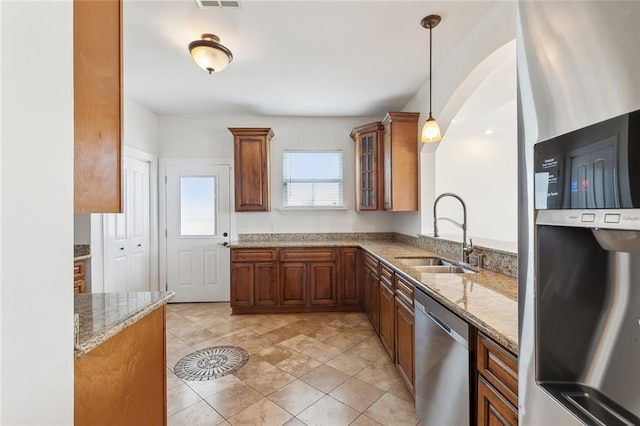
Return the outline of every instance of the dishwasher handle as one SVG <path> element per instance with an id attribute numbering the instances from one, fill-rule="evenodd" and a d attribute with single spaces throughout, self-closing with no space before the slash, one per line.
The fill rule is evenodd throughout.
<path id="1" fill-rule="evenodd" d="M 463 336 L 458 333 L 454 330 L 436 315 L 430 311 L 428 312 L 425 307 L 420 302 L 414 301 L 415 305 L 430 319 L 440 328 L 449 335 L 455 340 L 466 348 L 468 348 L 468 340 Z"/>

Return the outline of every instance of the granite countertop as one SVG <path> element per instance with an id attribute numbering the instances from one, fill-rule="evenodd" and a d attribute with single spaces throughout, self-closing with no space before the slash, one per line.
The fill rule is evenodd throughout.
<path id="1" fill-rule="evenodd" d="M 82 261 L 85 260 L 90 259 L 92 255 L 90 254 L 86 254 L 88 255 L 76 256 L 74 258 L 74 262 L 78 261 Z"/>
<path id="2" fill-rule="evenodd" d="M 391 240 L 330 240 L 328 241 L 287 241 L 233 242 L 228 246 L 232 248 L 274 248 L 297 247 L 360 247 L 392 266 L 403 275 L 411 279 L 417 287 L 430 296 L 490 337 L 514 354 L 518 355 L 518 323 L 517 278 L 483 269 L 473 274 L 444 274 L 424 273 L 402 263 L 396 258 L 403 257 L 417 257 L 432 256 L 450 260 L 443 256 L 406 244 Z"/>
<path id="3" fill-rule="evenodd" d="M 74 244 L 74 262 L 77 261 L 85 260 L 91 258 L 91 256 L 90 245 L 86 244 Z"/>
<path id="4" fill-rule="evenodd" d="M 136 293 L 91 293 L 75 294 L 74 299 L 74 310 L 79 322 L 75 346 L 75 358 L 79 358 L 103 343 L 110 338 L 141 319 L 159 307 L 166 304 L 174 296 L 174 292 L 140 292 Z"/>

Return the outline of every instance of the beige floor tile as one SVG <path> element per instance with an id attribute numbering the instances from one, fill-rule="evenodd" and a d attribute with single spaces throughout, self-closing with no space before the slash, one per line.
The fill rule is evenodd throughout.
<path id="1" fill-rule="evenodd" d="M 167 367 L 173 371 L 175 364 L 181 359 L 185 356 L 196 351 L 197 350 L 193 348 L 188 346 L 182 349 L 177 350 L 167 355 Z"/>
<path id="2" fill-rule="evenodd" d="M 205 330 L 205 328 L 191 322 L 189 322 L 189 325 L 184 325 L 173 328 L 168 330 L 173 336 L 180 338 L 187 335 L 192 334 L 196 332 L 201 330 Z"/>
<path id="3" fill-rule="evenodd" d="M 227 420 L 234 426 L 280 426 L 284 424 L 293 417 L 292 415 L 268 399 L 264 397 L 263 399 L 230 418 Z"/>
<path id="4" fill-rule="evenodd" d="M 302 353 L 315 359 L 321 362 L 325 363 L 330 360 L 342 353 L 342 350 L 326 344 L 321 342 L 312 345 L 302 351 Z"/>
<path id="5" fill-rule="evenodd" d="M 300 420 L 298 418 L 294 417 L 282 426 L 306 426 L 306 424 Z"/>
<path id="6" fill-rule="evenodd" d="M 370 333 L 367 333 L 356 331 L 349 330 L 351 331 L 346 331 L 323 341 L 325 343 L 343 350 L 349 349 L 368 338 L 371 337 Z"/>
<path id="7" fill-rule="evenodd" d="M 352 375 L 356 374 L 370 364 L 370 361 L 364 359 L 356 355 L 340 354 L 326 363 L 326 364 L 347 374 Z"/>
<path id="8" fill-rule="evenodd" d="M 379 363 L 375 362 L 371 364 L 358 373 L 355 377 L 365 382 L 373 385 L 384 391 L 388 391 L 390 389 L 400 380 L 400 377 L 392 362 L 388 361 L 389 362 Z"/>
<path id="9" fill-rule="evenodd" d="M 368 409 L 366 410 L 364 414 L 382 424 L 388 425 L 401 426 L 408 425 L 415 426 L 419 420 L 415 416 L 415 410 L 414 405 L 393 395 L 386 393 Z"/>
<path id="10" fill-rule="evenodd" d="M 340 371 L 326 365 L 322 365 L 299 378 L 310 385 L 326 393 L 328 393 L 350 378 L 350 376 Z"/>
<path id="11" fill-rule="evenodd" d="M 166 329 L 170 332 L 177 329 L 197 325 L 180 315 L 176 314 L 171 315 L 167 315 L 166 323 Z"/>
<path id="12" fill-rule="evenodd" d="M 287 340 L 280 342 L 281 344 L 299 352 L 303 352 L 307 349 L 311 348 L 313 346 L 321 343 L 319 340 L 311 338 L 303 334 L 300 334 Z"/>
<path id="13" fill-rule="evenodd" d="M 261 358 L 257 356 L 250 356 L 248 361 L 246 364 L 233 374 L 235 376 L 242 380 L 250 378 L 258 375 L 267 370 L 274 368 L 274 366 L 265 361 Z"/>
<path id="14" fill-rule="evenodd" d="M 295 380 L 277 391 L 269 395 L 269 399 L 290 413 L 296 415 L 303 411 L 324 396 L 324 393 L 313 387 L 299 380 Z"/>
<path id="15" fill-rule="evenodd" d="M 223 335 L 219 336 L 233 343 L 234 344 L 238 344 L 244 340 L 248 338 L 258 337 L 258 335 L 250 330 L 246 328 L 242 328 Z"/>
<path id="16" fill-rule="evenodd" d="M 205 340 L 191 346 L 196 350 L 204 349 L 206 348 L 218 346 L 236 346 L 232 344 L 232 343 L 221 337 L 217 337 L 209 340 Z"/>
<path id="17" fill-rule="evenodd" d="M 364 414 L 361 414 L 355 421 L 350 424 L 350 426 L 383 426 L 378 422 L 372 419 Z"/>
<path id="18" fill-rule="evenodd" d="M 288 325 L 290 323 L 281 319 L 269 319 L 268 321 L 264 321 L 252 324 L 246 327 L 256 333 L 262 335 L 267 333 L 278 329 Z"/>
<path id="19" fill-rule="evenodd" d="M 233 315 L 225 319 L 232 323 L 241 325 L 244 327 L 251 325 L 260 323 L 265 321 L 265 315 L 257 315 L 253 314 L 251 315 Z"/>
<path id="20" fill-rule="evenodd" d="M 411 403 L 414 403 L 414 399 L 408 389 L 403 380 L 401 380 L 393 386 L 388 392 L 395 396 L 400 398 Z"/>
<path id="21" fill-rule="evenodd" d="M 184 383 L 197 393 L 201 398 L 205 399 L 238 383 L 243 383 L 239 379 L 232 375 L 227 375 L 216 379 L 200 381 L 185 381 Z"/>
<path id="22" fill-rule="evenodd" d="M 245 328 L 241 325 L 228 322 L 225 321 L 224 323 L 219 323 L 212 325 L 214 326 L 207 327 L 207 329 L 218 336 L 222 336 Z"/>
<path id="23" fill-rule="evenodd" d="M 168 426 L 208 426 L 217 425 L 226 420 L 204 401 L 201 401 L 168 417 Z"/>
<path id="24" fill-rule="evenodd" d="M 271 345 L 257 352 L 257 356 L 258 355 L 267 362 L 273 365 L 275 365 L 293 355 L 295 351 L 283 345 L 275 344 L 276 345 Z"/>
<path id="25" fill-rule="evenodd" d="M 279 343 L 286 340 L 290 339 L 300 334 L 296 328 L 290 324 L 290 325 L 285 326 L 269 332 L 262 335 L 275 343 Z"/>
<path id="26" fill-rule="evenodd" d="M 207 398 L 206 401 L 219 413 L 227 419 L 252 405 L 263 398 L 261 394 L 244 383 L 237 383 Z"/>
<path id="27" fill-rule="evenodd" d="M 173 373 L 173 369 L 169 368 L 167 368 L 166 378 L 167 384 L 167 390 L 173 389 L 173 388 L 182 384 L 184 382 Z"/>
<path id="28" fill-rule="evenodd" d="M 167 415 L 169 416 L 178 412 L 202 400 L 199 395 L 192 390 L 185 384 L 181 384 L 167 391 Z"/>
<path id="29" fill-rule="evenodd" d="M 296 377 L 301 377 L 301 376 L 322 365 L 322 363 L 312 358 L 298 352 L 294 352 L 290 357 L 276 364 L 276 368 L 277 367 Z"/>
<path id="30" fill-rule="evenodd" d="M 359 412 L 363 412 L 383 395 L 385 392 L 372 385 L 364 382 L 356 378 L 351 378 L 331 392 L 329 395 L 353 408 Z"/>
<path id="31" fill-rule="evenodd" d="M 288 384 L 296 379 L 295 377 L 273 366 L 269 369 L 265 370 L 256 375 L 242 379 L 242 381 L 261 393 L 266 396 Z"/>
<path id="32" fill-rule="evenodd" d="M 377 337 L 373 337 L 365 340 L 356 345 L 346 352 L 350 354 L 354 354 L 370 361 L 374 361 L 378 359 L 383 356 L 387 356 L 386 352 L 384 348 Z"/>
<path id="33" fill-rule="evenodd" d="M 244 338 L 237 342 L 237 346 L 239 346 L 246 350 L 250 354 L 256 354 L 266 348 L 272 345 L 272 342 L 268 339 L 264 337 L 258 335 Z"/>
<path id="34" fill-rule="evenodd" d="M 192 348 L 182 340 L 168 333 L 166 340 L 166 346 L 167 354 L 172 354 L 179 351 Z"/>
<path id="35" fill-rule="evenodd" d="M 317 402 L 302 412 L 297 417 L 309 426 L 337 426 L 348 425 L 358 417 L 359 413 L 353 409 L 329 396 L 325 396 Z"/>
<path id="36" fill-rule="evenodd" d="M 216 338 L 217 336 L 209 330 L 202 328 L 192 333 L 178 337 L 189 346 L 193 346 L 202 342 Z"/>

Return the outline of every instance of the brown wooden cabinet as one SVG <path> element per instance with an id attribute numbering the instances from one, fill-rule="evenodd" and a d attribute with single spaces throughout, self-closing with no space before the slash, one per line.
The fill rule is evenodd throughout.
<path id="1" fill-rule="evenodd" d="M 269 183 L 270 173 L 270 141 L 273 136 L 273 131 L 269 128 L 228 128 L 234 137 L 235 212 L 250 211 L 270 211 L 270 187 Z"/>
<path id="2" fill-rule="evenodd" d="M 74 60 L 74 212 L 79 213 L 117 213 L 122 211 L 122 80 L 122 0 L 92 1 L 74 0 L 73 26 Z"/>
<path id="3" fill-rule="evenodd" d="M 395 316 L 396 366 L 405 384 L 412 395 L 415 395 L 414 387 L 415 381 L 415 320 L 413 308 L 407 305 L 402 297 L 395 297 Z"/>
<path id="4" fill-rule="evenodd" d="M 361 294 L 358 276 L 358 248 L 344 248 L 342 250 L 339 287 L 339 292 L 340 304 L 349 305 L 360 305 L 361 301 Z"/>
<path id="5" fill-rule="evenodd" d="M 231 255 L 231 302 L 231 307 L 268 306 L 277 305 L 277 296 L 278 272 L 276 260 L 277 252 L 272 249 L 243 249 L 241 250 L 232 250 Z"/>
<path id="6" fill-rule="evenodd" d="M 292 248 L 270 249 L 231 249 L 231 305 L 234 313 L 336 311 L 354 311 L 360 309 L 360 293 L 356 271 L 357 257 L 357 248 Z"/>
<path id="7" fill-rule="evenodd" d="M 517 408 L 518 400 L 517 358 L 479 332 L 477 342 L 477 393 L 478 397 L 477 410 L 477 422 L 479 426 L 500 425 L 518 425 L 518 412 Z"/>
<path id="8" fill-rule="evenodd" d="M 380 311 L 379 337 L 385 349 L 389 355 L 392 361 L 395 361 L 395 305 L 394 307 L 395 298 L 393 288 L 381 280 L 379 289 Z"/>
<path id="9" fill-rule="evenodd" d="M 84 293 L 85 291 L 86 278 L 85 277 L 86 274 L 85 269 L 85 260 L 74 261 L 74 294 Z"/>
<path id="10" fill-rule="evenodd" d="M 161 306 L 75 361 L 74 368 L 74 424 L 104 426 L 116 425 L 167 425 L 166 348 L 165 306 Z"/>
<path id="11" fill-rule="evenodd" d="M 395 112 L 388 112 L 382 122 L 384 127 L 383 140 L 384 172 L 384 209 L 390 211 L 418 211 L 418 141 L 417 137 L 419 113 Z"/>
<path id="12" fill-rule="evenodd" d="M 383 126 L 379 121 L 352 129 L 351 136 L 355 144 L 355 179 L 356 211 L 380 210 L 383 208 L 382 153 L 381 147 Z"/>
<path id="13" fill-rule="evenodd" d="M 380 274 L 379 270 L 380 266 L 380 262 L 375 258 L 367 253 L 364 256 L 365 273 L 364 284 L 364 308 L 375 331 L 379 336 L 380 314 Z"/>

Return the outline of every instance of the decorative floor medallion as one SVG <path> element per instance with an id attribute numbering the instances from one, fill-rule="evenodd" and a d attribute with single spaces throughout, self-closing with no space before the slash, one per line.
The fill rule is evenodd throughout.
<path id="1" fill-rule="evenodd" d="M 180 378 L 184 380 L 195 381 L 203 381 L 218 378 L 234 372 L 238 370 L 247 363 L 249 356 L 247 352 L 242 348 L 234 346 L 216 346 L 199 350 L 187 355 L 179 360 L 174 367 L 174 373 Z"/>

